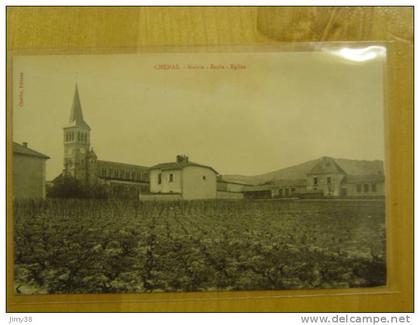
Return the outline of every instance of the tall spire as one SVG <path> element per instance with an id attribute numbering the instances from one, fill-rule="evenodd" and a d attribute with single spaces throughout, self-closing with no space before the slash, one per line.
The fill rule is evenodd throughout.
<path id="1" fill-rule="evenodd" d="M 76 82 L 75 90 L 71 112 L 69 120 L 69 126 L 81 126 L 90 129 L 90 128 L 86 122 L 84 121 L 80 99 L 78 87 L 78 85 Z"/>

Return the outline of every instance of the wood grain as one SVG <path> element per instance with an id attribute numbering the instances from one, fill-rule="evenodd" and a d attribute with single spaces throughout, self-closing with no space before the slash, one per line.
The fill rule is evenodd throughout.
<path id="1" fill-rule="evenodd" d="M 12 233 L 11 196 L 8 197 L 7 242 L 8 275 L 7 310 L 12 311 L 356 311 L 395 311 L 404 312 L 413 311 L 413 7 L 195 7 L 111 7 L 8 7 L 7 12 L 8 82 L 7 120 L 8 124 L 8 167 L 11 162 L 11 124 L 10 63 L 11 55 L 17 53 L 78 53 L 139 52 L 152 46 L 234 45 L 280 44 L 287 42 L 325 42 L 372 41 L 385 42 L 388 52 L 386 88 L 386 124 L 387 159 L 386 164 L 388 191 L 387 205 L 388 271 L 389 284 L 384 288 L 333 290 L 315 290 L 252 292 L 87 295 L 15 296 L 12 291 Z M 8 171 L 8 186 L 10 186 L 10 171 Z"/>

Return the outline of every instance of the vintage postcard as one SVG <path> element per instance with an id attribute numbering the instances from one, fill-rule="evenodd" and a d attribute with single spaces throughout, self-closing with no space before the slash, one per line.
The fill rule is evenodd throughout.
<path id="1" fill-rule="evenodd" d="M 349 288 L 384 286 L 386 282 L 385 174 L 384 85 L 385 47 L 367 46 L 357 48 L 347 47 L 301 51 L 208 51 L 89 55 L 33 55 L 13 57 L 13 166 L 14 289 L 16 294 L 126 293 Z"/>

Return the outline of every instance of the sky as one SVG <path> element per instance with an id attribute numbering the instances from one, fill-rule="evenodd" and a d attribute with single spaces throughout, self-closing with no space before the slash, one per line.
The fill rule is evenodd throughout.
<path id="1" fill-rule="evenodd" d="M 76 81 L 78 85 L 84 118 L 91 128 L 91 144 L 100 159 L 149 166 L 159 163 L 174 161 L 177 154 L 187 154 L 191 161 L 212 166 L 221 174 L 257 175 L 325 156 L 364 160 L 385 160 L 384 128 L 383 55 L 375 55 L 359 58 L 341 54 L 317 51 L 311 52 L 163 53 L 84 55 L 42 55 L 13 57 L 13 140 L 20 143 L 28 142 L 29 147 L 52 157 L 47 163 L 47 180 L 54 179 L 63 169 L 63 128 L 68 122 Z M 242 68 L 232 70 L 231 63 Z M 171 69 L 162 69 L 168 64 Z"/>

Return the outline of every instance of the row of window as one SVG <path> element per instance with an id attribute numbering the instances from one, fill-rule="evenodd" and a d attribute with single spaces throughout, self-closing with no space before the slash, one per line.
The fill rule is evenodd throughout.
<path id="1" fill-rule="evenodd" d="M 175 175 L 171 173 L 168 176 L 167 180 L 170 184 L 171 183 L 175 181 Z M 159 185 L 162 184 L 162 175 L 160 172 L 158 175 L 158 178 L 157 182 Z M 202 180 L 205 181 L 206 181 L 206 176 L 202 176 Z"/>
<path id="2" fill-rule="evenodd" d="M 147 181 L 147 172 L 143 172 L 139 171 L 113 168 L 100 168 L 97 172 L 97 176 L 122 179 L 134 181 Z M 85 160 L 83 159 L 74 162 L 70 159 L 65 159 L 65 168 L 72 167 L 77 167 L 81 166 L 85 167 Z"/>
<path id="3" fill-rule="evenodd" d="M 134 181 L 139 181 L 148 179 L 147 178 L 147 172 L 138 171 L 134 170 L 130 170 L 118 168 L 107 168 L 103 167 L 98 170 L 99 175 L 103 177 L 116 178 Z"/>
<path id="4" fill-rule="evenodd" d="M 366 193 L 373 192 L 373 193 L 377 192 L 377 187 L 375 183 L 371 183 L 373 184 L 358 184 L 356 185 L 356 189 L 357 193 Z M 313 191 L 317 191 L 318 189 L 317 187 L 313 187 Z"/>
<path id="5" fill-rule="evenodd" d="M 64 141 L 67 142 L 72 142 L 76 140 L 81 143 L 88 143 L 88 135 L 86 132 L 72 131 L 66 131 L 64 135 Z"/>
<path id="6" fill-rule="evenodd" d="M 292 188 L 280 188 L 278 194 L 278 196 L 288 196 L 294 194 L 296 190 L 294 187 L 290 187 Z"/>
<path id="7" fill-rule="evenodd" d="M 376 184 L 374 183 L 370 184 L 357 184 L 356 187 L 356 191 L 359 193 L 377 192 Z M 318 186 L 319 184 L 319 182 L 318 177 L 313 177 L 313 186 Z M 332 184 L 332 182 L 331 177 L 327 177 L 326 180 L 327 180 L 327 184 Z M 316 189 L 318 188 L 314 187 L 314 191 L 318 190 Z"/>
<path id="8" fill-rule="evenodd" d="M 317 186 L 318 184 L 318 177 L 313 177 L 313 186 Z M 326 178 L 327 184 L 332 184 L 332 180 L 331 177 L 328 177 Z"/>
<path id="9" fill-rule="evenodd" d="M 83 166 L 84 168 L 85 164 L 85 160 L 83 159 L 80 160 L 80 162 L 76 160 L 73 164 L 73 161 L 70 159 L 66 159 L 65 162 L 65 167 L 72 167 L 74 165 L 76 167 Z"/>
<path id="10" fill-rule="evenodd" d="M 377 188 L 375 183 L 371 183 L 373 184 L 357 184 L 356 186 L 356 190 L 358 193 L 362 193 L 363 190 L 363 193 L 373 192 L 377 192 Z"/>

